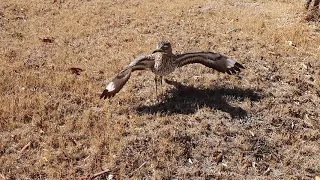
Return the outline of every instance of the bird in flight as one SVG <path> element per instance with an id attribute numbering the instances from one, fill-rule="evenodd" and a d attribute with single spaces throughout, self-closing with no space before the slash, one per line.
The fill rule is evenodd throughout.
<path id="1" fill-rule="evenodd" d="M 141 56 L 135 59 L 119 73 L 109 82 L 100 97 L 106 99 L 115 96 L 115 94 L 119 92 L 126 83 L 130 77 L 131 73 L 138 70 L 149 70 L 155 74 L 155 78 L 156 92 L 157 94 L 157 86 L 158 82 L 162 83 L 162 77 L 167 75 L 173 72 L 177 68 L 190 64 L 197 63 L 216 70 L 223 73 L 234 74 L 244 68 L 241 64 L 221 54 L 210 52 L 200 51 L 202 52 L 178 53 L 174 54 L 172 51 L 171 44 L 168 42 L 159 42 L 156 49 L 151 55 Z"/>

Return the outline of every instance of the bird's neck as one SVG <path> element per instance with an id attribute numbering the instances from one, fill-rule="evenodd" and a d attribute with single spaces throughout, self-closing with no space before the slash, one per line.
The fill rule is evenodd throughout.
<path id="1" fill-rule="evenodd" d="M 162 56 L 171 57 L 175 55 L 171 52 L 173 51 L 168 51 L 170 52 L 165 52 L 161 53 L 164 55 Z"/>

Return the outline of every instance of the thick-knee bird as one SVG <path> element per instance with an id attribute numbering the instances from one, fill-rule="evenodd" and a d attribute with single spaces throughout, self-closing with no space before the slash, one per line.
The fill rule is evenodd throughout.
<path id="1" fill-rule="evenodd" d="M 119 73 L 109 82 L 100 97 L 105 99 L 112 97 L 121 90 L 126 83 L 130 77 L 131 73 L 138 70 L 149 70 L 155 74 L 156 92 L 158 82 L 162 83 L 162 77 L 172 73 L 175 69 L 189 64 L 198 63 L 223 73 L 234 74 L 240 71 L 241 68 L 245 68 L 241 64 L 221 54 L 212 52 L 207 52 L 203 51 L 199 52 L 181 53 L 182 54 L 172 52 L 171 44 L 168 42 L 161 42 L 157 44 L 157 48 L 152 54 L 144 56 L 139 57 L 135 59 Z"/>

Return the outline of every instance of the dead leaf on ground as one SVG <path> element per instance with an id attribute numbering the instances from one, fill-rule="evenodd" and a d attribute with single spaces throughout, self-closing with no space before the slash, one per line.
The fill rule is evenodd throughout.
<path id="1" fill-rule="evenodd" d="M 48 37 L 44 38 L 41 38 L 41 41 L 45 43 L 53 43 L 54 42 L 54 38 Z"/>
<path id="2" fill-rule="evenodd" d="M 81 72 L 84 71 L 83 69 L 75 67 L 72 67 L 68 69 L 74 74 L 79 75 L 80 75 Z"/>
<path id="3" fill-rule="evenodd" d="M 250 162 L 245 162 L 242 168 L 245 169 L 250 168 L 248 167 L 252 167 L 252 163 Z"/>

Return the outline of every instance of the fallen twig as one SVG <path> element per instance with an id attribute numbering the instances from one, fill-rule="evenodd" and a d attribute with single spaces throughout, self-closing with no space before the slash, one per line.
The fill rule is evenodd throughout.
<path id="1" fill-rule="evenodd" d="M 97 177 L 110 172 L 111 170 L 110 169 L 106 169 L 106 170 L 96 173 L 92 175 L 83 176 L 78 179 L 82 179 L 89 180 L 90 179 L 91 180 Z"/>
<path id="2" fill-rule="evenodd" d="M 130 177 L 132 177 L 134 174 L 136 172 L 144 166 L 147 162 L 146 160 L 145 162 L 141 164 L 138 168 L 131 173 Z"/>
<path id="3" fill-rule="evenodd" d="M 20 150 L 20 154 L 21 153 L 27 149 L 31 144 L 31 141 L 30 141 Z"/>
<path id="4" fill-rule="evenodd" d="M 268 175 L 271 170 L 269 167 L 263 174 L 264 175 Z"/>
<path id="5" fill-rule="evenodd" d="M 3 179 L 7 179 L 4 175 L 0 173 L 0 177 Z"/>
<path id="6" fill-rule="evenodd" d="M 110 172 L 110 170 L 108 169 L 97 173 L 90 177 L 90 179 L 93 179 L 97 177 L 106 173 Z"/>
<path id="7" fill-rule="evenodd" d="M 223 158 L 223 153 L 222 151 L 219 155 L 214 158 L 214 160 L 217 164 L 221 162 L 222 162 Z"/>

